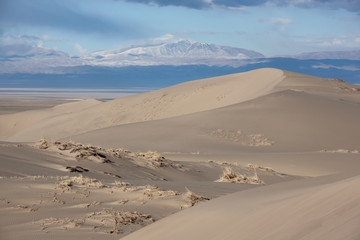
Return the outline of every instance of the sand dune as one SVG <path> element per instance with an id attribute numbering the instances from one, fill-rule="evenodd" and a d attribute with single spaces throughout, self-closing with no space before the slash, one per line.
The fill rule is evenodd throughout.
<path id="1" fill-rule="evenodd" d="M 359 239 L 360 209 L 359 205 L 360 163 L 360 88 L 337 79 L 326 79 L 275 69 L 260 69 L 254 71 L 189 82 L 163 89 L 104 102 L 93 99 L 11 114 L 0 115 L 0 218 L 0 239 L 76 239 L 80 238 L 133 239 L 342 239 Z M 17 111 L 16 105 L 5 112 Z M 3 102 L 4 107 L 14 105 Z"/>
<path id="2" fill-rule="evenodd" d="M 127 123 L 138 122 L 159 119 L 212 109 L 237 103 L 258 97 L 266 94 L 272 91 L 275 86 L 284 79 L 283 71 L 275 69 L 263 69 L 246 73 L 233 74 L 221 77 L 199 80 L 181 84 L 171 87 L 151 92 L 118 99 L 108 102 L 75 109 L 70 112 L 63 112 L 59 109 L 55 109 L 44 111 L 35 111 L 22 114 L 0 116 L 0 125 L 5 127 L 1 131 L 0 139 L 10 141 L 37 141 L 40 137 L 53 138 L 66 137 L 96 129 Z M 70 109 L 67 105 L 62 109 Z M 14 125 L 8 126 L 9 121 Z M 81 124 L 78 123 L 81 118 Z"/>
<path id="3" fill-rule="evenodd" d="M 359 102 L 358 92 L 354 86 L 339 81 L 324 79 L 273 69 L 261 69 L 253 71 L 213 78 L 194 81 L 147 93 L 126 97 L 103 103 L 92 100 L 87 100 L 81 103 L 72 103 L 46 110 L 29 111 L 24 113 L 5 115 L 0 115 L 0 140 L 13 141 L 36 141 L 42 137 L 54 139 L 68 137 L 94 130 L 122 124 L 147 121 L 172 117 L 214 109 L 240 103 L 261 97 L 270 93 L 282 91 L 304 92 L 337 100 L 343 100 L 349 102 Z"/>
<path id="4" fill-rule="evenodd" d="M 265 189 L 259 188 L 229 195 L 198 206 L 198 207 L 181 212 L 151 225 L 123 239 L 235 239 L 303 239 L 358 239 L 360 235 L 358 227 L 360 223 L 360 194 L 359 190 L 360 178 L 356 177 L 330 183 L 319 183 L 315 181 L 305 181 L 295 184 L 285 184 L 269 186 Z"/>
<path id="5" fill-rule="evenodd" d="M 339 149 L 358 149 L 360 140 L 360 128 L 355 127 L 360 121 L 359 103 L 288 90 L 270 94 L 253 100 L 217 109 L 161 120 L 123 125 L 102 129 L 72 137 L 77 141 L 111 147 L 122 146 L 140 151 L 153 150 L 164 152 L 198 152 L 212 154 L 219 152 L 266 151 L 270 152 L 283 151 L 315 151 Z M 139 138 L 150 140 L 139 143 Z M 124 139 L 118 136 L 127 136 Z M 194 141 L 185 141 L 190 138 Z"/>
<path id="6" fill-rule="evenodd" d="M 46 121 L 53 119 L 59 119 L 64 122 L 68 116 L 73 114 L 93 107 L 101 103 L 100 101 L 93 99 L 89 99 L 82 101 L 69 103 L 58 105 L 52 108 L 37 110 L 33 110 L 6 115 L 0 115 L 0 125 L 1 139 L 6 140 L 14 135 L 29 131 L 28 129 L 38 125 L 40 129 L 43 128 L 49 123 Z M 71 127 L 76 129 L 76 125 Z M 36 136 L 40 136 L 37 133 Z"/>

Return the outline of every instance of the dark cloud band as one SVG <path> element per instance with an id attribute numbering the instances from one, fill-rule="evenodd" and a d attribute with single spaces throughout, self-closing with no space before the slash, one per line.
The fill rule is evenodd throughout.
<path id="1" fill-rule="evenodd" d="M 288 0 L 210 0 L 185 0 L 181 1 L 173 0 L 114 0 L 117 1 L 121 1 L 134 2 L 153 5 L 164 6 L 179 6 L 196 9 L 204 9 L 216 7 L 243 7 L 260 6 L 268 3 L 277 6 L 293 6 L 307 8 L 313 8 L 324 7 L 334 9 L 345 9 L 349 11 L 356 12 L 360 13 L 360 0 L 314 0 L 310 1 Z"/>
<path id="2" fill-rule="evenodd" d="M 130 25 L 132 24 L 127 22 L 121 23 L 115 23 L 103 16 L 92 13 L 88 13 L 80 11 L 77 9 L 67 1 L 54 0 L 50 1 L 46 0 L 34 0 L 30 1 L 26 0 L 4 0 L 0 9 L 0 21 L 5 25 L 19 25 L 45 27 L 55 28 L 80 33 L 89 34 L 120 35 L 127 36 L 136 35 L 136 31 L 133 29 L 140 29 Z"/>

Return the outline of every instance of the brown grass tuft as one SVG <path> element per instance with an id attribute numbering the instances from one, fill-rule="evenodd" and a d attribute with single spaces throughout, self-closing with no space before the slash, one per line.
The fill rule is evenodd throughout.
<path id="1" fill-rule="evenodd" d="M 207 201 L 211 199 L 200 195 L 198 195 L 194 193 L 187 188 L 186 187 L 187 192 L 185 194 L 186 199 L 187 197 L 188 204 L 181 206 L 182 208 L 187 207 L 191 207 L 195 205 L 200 202 L 205 201 Z"/>
<path id="2" fill-rule="evenodd" d="M 244 175 L 238 174 L 231 168 L 230 167 L 226 167 L 223 172 L 223 175 L 215 182 L 224 182 L 237 183 L 256 184 L 264 184 L 264 183 L 258 176 L 256 172 L 256 170 L 254 167 L 254 176 L 250 177 Z"/>

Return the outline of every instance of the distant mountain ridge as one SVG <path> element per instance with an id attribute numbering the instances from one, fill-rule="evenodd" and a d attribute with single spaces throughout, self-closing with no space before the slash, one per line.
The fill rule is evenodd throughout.
<path id="1" fill-rule="evenodd" d="M 356 61 L 360 60 L 360 50 L 350 51 L 318 52 L 312 52 L 295 55 L 285 56 L 267 57 L 258 52 L 246 49 L 191 41 L 187 40 L 181 40 L 176 42 L 168 42 L 131 46 L 125 48 L 104 50 L 76 56 L 54 49 L 13 44 L 13 45 L 0 46 L 0 74 L 18 74 L 22 73 L 31 74 L 64 74 L 73 73 L 82 67 L 97 69 L 98 67 L 114 68 L 136 66 L 197 66 L 202 65 L 212 67 L 231 67 L 236 68 L 250 66 L 274 67 L 273 61 L 278 62 L 282 61 L 285 64 L 280 64 L 280 68 L 284 68 L 289 64 L 294 64 L 294 61 L 289 61 L 285 59 L 308 60 L 318 60 L 322 62 L 313 62 L 310 68 L 325 69 L 332 68 L 353 71 L 357 71 L 360 67 L 357 62 L 349 63 L 342 60 L 347 60 Z M 329 59 L 335 59 L 342 62 L 329 64 L 322 61 Z M 296 70 L 293 66 L 290 70 Z"/>
<path id="2" fill-rule="evenodd" d="M 122 50 L 113 50 L 97 51 L 91 55 L 107 57 L 110 55 L 131 56 L 145 56 L 177 58 L 187 57 L 194 58 L 202 58 L 207 57 L 239 59 L 254 58 L 260 58 L 265 56 L 260 53 L 240 48 L 231 47 L 227 46 L 221 46 L 213 44 L 196 42 L 192 42 L 188 40 L 177 41 L 179 42 L 167 43 L 162 43 L 150 45 L 143 45 L 130 47 Z"/>
<path id="3" fill-rule="evenodd" d="M 215 45 L 207 43 L 193 42 L 186 40 L 170 43 L 163 43 L 148 45 L 135 46 L 123 49 L 97 51 L 84 58 L 88 64 L 99 65 L 105 65 L 110 63 L 112 65 L 147 65 L 185 65 L 194 64 L 217 65 L 230 65 L 230 61 L 259 58 L 263 58 L 264 55 L 255 51 L 232 47 Z"/>

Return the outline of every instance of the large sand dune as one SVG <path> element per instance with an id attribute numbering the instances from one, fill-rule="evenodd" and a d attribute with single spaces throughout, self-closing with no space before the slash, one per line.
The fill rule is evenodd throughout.
<path id="1" fill-rule="evenodd" d="M 272 91 L 275 86 L 284 79 L 283 71 L 272 69 L 263 69 L 246 73 L 234 74 L 221 77 L 207 79 L 189 82 L 151 92 L 118 99 L 109 102 L 98 104 L 92 104 L 80 109 L 75 106 L 70 107 L 66 106 L 61 109 L 71 109 L 70 111 L 64 112 L 60 109 L 52 109 L 48 111 L 32 111 L 15 115 L 4 116 L 0 116 L 0 121 L 1 131 L 0 139 L 14 141 L 35 141 L 41 137 L 53 138 L 66 137 L 96 129 L 127 123 L 138 122 L 159 119 L 212 109 L 237 103 L 262 96 Z M 6 124 L 11 122 L 12 125 Z"/>
<path id="2" fill-rule="evenodd" d="M 359 102 L 359 97 L 355 87 L 345 83 L 332 80 L 317 78 L 274 69 L 262 69 L 248 72 L 189 82 L 151 92 L 118 99 L 108 102 L 101 102 L 93 100 L 62 105 L 46 110 L 39 110 L 7 115 L 0 115 L 0 140 L 13 141 L 35 141 L 42 137 L 54 139 L 68 137 L 93 130 L 122 124 L 161 119 L 209 110 L 232 105 L 255 99 L 266 95 L 270 93 L 289 90 L 294 91 L 300 91 L 334 100 L 350 102 Z"/>
<path id="3" fill-rule="evenodd" d="M 211 240 L 224 239 L 241 239 L 252 240 L 267 239 L 271 240 L 306 239 L 359 239 L 360 235 L 359 227 L 360 219 L 360 194 L 359 190 L 360 178 L 359 176 L 332 183 L 328 183 L 312 181 L 305 181 L 295 184 L 289 183 L 270 186 L 265 189 L 260 188 L 239 192 L 198 206 L 198 207 L 181 212 L 138 231 L 123 239 L 207 239 Z M 332 182 L 328 177 L 327 181 Z"/>
<path id="4" fill-rule="evenodd" d="M 52 107 L 0 115 L 0 239 L 118 239 L 127 235 L 124 239 L 335 239 L 359 239 L 360 213 L 360 177 L 360 88 L 337 79 L 326 79 L 275 69 L 261 69 L 248 72 L 189 82 L 150 92 L 104 102 L 93 99 L 63 104 Z M 5 112 L 17 111 L 10 108 Z"/>
<path id="5" fill-rule="evenodd" d="M 211 154 L 219 152 L 264 151 L 314 151 L 344 149 L 359 149 L 360 137 L 360 128 L 356 127 L 360 120 L 359 103 L 337 99 L 289 90 L 285 90 L 257 98 L 246 102 L 212 110 L 166 119 L 122 125 L 98 130 L 72 137 L 75 141 L 86 142 L 97 145 L 101 144 L 110 147 L 122 146 L 140 151 L 153 150 L 165 152 L 198 152 Z M 150 140 L 138 143 L 140 138 Z M 127 136 L 123 138 L 119 136 Z"/>

